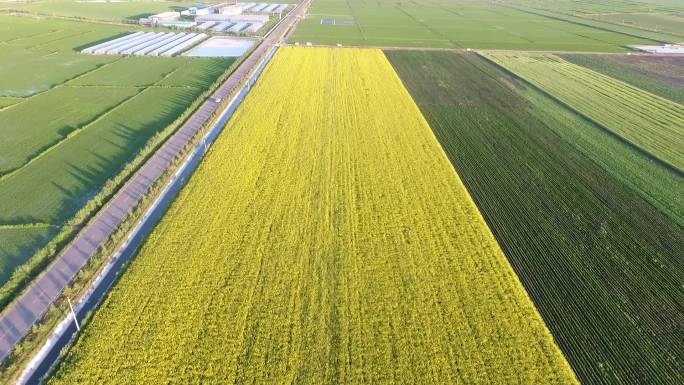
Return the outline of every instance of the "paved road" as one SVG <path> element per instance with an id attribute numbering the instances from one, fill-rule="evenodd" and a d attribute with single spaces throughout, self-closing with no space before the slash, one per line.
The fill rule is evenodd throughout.
<path id="1" fill-rule="evenodd" d="M 7 357 L 16 344 L 25 336 L 35 322 L 39 320 L 56 298 L 118 226 L 130 211 L 137 205 L 153 184 L 182 152 L 199 130 L 207 123 L 219 106 L 215 98 L 225 99 L 240 86 L 268 49 L 286 39 L 308 7 L 308 0 L 299 4 L 262 42 L 252 53 L 216 91 L 198 109 L 175 134 L 171 136 L 99 213 L 93 221 L 84 228 L 74 240 L 23 295 L 12 305 L 0 320 L 0 361 Z"/>

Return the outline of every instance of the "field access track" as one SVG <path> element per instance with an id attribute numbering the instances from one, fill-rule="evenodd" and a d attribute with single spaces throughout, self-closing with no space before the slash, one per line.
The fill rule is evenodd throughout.
<path id="1" fill-rule="evenodd" d="M 98 215 L 77 237 L 64 251 L 59 257 L 14 304 L 9 307 L 0 320 L 0 360 L 4 360 L 10 353 L 16 344 L 24 337 L 47 310 L 50 305 L 118 226 L 177 157 L 181 155 L 184 149 L 199 130 L 205 125 L 221 105 L 215 101 L 216 98 L 225 99 L 238 88 L 266 52 L 288 34 L 298 17 L 305 8 L 304 3 L 300 3 L 245 60 L 223 84 L 198 109 L 188 120 L 141 168 Z"/>

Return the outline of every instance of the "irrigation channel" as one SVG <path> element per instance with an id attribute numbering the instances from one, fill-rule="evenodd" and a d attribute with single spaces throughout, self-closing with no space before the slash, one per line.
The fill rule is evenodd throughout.
<path id="1" fill-rule="evenodd" d="M 102 210 L 94 221 L 86 227 L 57 260 L 37 280 L 35 284 L 16 301 L 0 320 L 0 360 L 3 360 L 40 319 L 52 303 L 125 217 L 126 213 L 139 202 L 182 150 L 218 109 L 222 100 L 235 95 L 220 114 L 218 119 L 173 176 L 116 253 L 110 259 L 87 291 L 74 306 L 75 319 L 82 322 L 91 310 L 96 308 L 116 281 L 125 264 L 135 256 L 140 246 L 155 226 L 233 114 L 247 95 L 275 53 L 280 43 L 288 37 L 308 8 L 309 0 L 301 2 L 271 30 L 261 43 L 214 93 L 131 179 Z M 35 354 L 18 379 L 16 384 L 39 384 L 59 360 L 61 353 L 73 340 L 79 331 L 72 315 L 67 315 L 52 332 L 39 351 Z"/>

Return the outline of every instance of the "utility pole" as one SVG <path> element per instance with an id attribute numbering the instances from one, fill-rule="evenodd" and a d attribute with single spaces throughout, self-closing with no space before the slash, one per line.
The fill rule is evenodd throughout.
<path id="1" fill-rule="evenodd" d="M 67 299 L 74 321 L 76 327 L 78 332 L 80 332 L 80 327 L 75 313 L 70 299 L 68 296 Z"/>

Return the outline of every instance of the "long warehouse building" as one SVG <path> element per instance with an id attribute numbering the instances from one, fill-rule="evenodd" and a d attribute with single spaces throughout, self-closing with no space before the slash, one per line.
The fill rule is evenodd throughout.
<path id="1" fill-rule="evenodd" d="M 138 42 L 148 38 L 150 35 L 154 35 L 154 32 L 149 32 L 131 39 L 128 39 L 118 43 L 95 50 L 94 53 L 99 54 L 108 54 L 113 51 L 122 46 L 132 43 Z"/>
<path id="2" fill-rule="evenodd" d="M 213 31 L 220 32 L 225 30 L 231 27 L 234 23 L 230 22 L 222 22 L 209 29 L 211 29 Z"/>
<path id="3" fill-rule="evenodd" d="M 275 10 L 279 5 L 280 4 L 270 4 L 272 5 L 268 5 L 263 11 L 264 12 L 271 12 Z"/>
<path id="4" fill-rule="evenodd" d="M 102 54 L 162 56 L 175 56 L 192 47 L 209 36 L 203 33 L 150 32 L 148 33 L 137 32 L 113 40 L 95 45 L 82 50 L 83 53 Z M 241 23 L 237 29 L 243 29 L 247 23 Z"/>
<path id="5" fill-rule="evenodd" d="M 196 27 L 199 30 L 206 30 L 213 26 L 217 24 L 217 22 L 213 21 L 208 21 L 202 23 Z"/>
<path id="6" fill-rule="evenodd" d="M 103 48 L 116 44 L 120 43 L 124 41 L 144 34 L 144 32 L 134 32 L 136 33 L 129 34 L 119 38 L 98 44 L 94 46 L 88 47 L 82 50 L 81 53 L 87 54 L 91 54 L 96 53 L 93 51 Z"/>
<path id="7" fill-rule="evenodd" d="M 203 40 L 208 36 L 205 34 L 201 33 L 186 41 L 180 44 L 175 46 L 166 52 L 162 53 L 162 56 L 174 56 L 189 48 Z"/>
<path id="8" fill-rule="evenodd" d="M 146 55 L 151 52 L 159 48 L 179 39 L 183 38 L 187 33 L 177 33 L 179 34 L 174 34 L 166 39 L 163 40 L 151 45 L 145 47 L 139 50 L 134 52 L 134 54 L 139 56 Z"/>
<path id="9" fill-rule="evenodd" d="M 123 54 L 124 51 L 134 47 L 140 46 L 142 44 L 148 43 L 158 38 L 163 37 L 164 33 L 153 33 L 144 37 L 137 41 L 128 42 L 118 47 L 110 49 L 106 52 L 109 54 Z"/>
<path id="10" fill-rule="evenodd" d="M 181 44 L 186 41 L 193 38 L 197 34 L 193 33 L 189 33 L 181 38 L 173 41 L 158 48 L 152 51 L 147 55 L 152 56 L 158 56 L 174 47 L 179 44 Z"/>
<path id="11" fill-rule="evenodd" d="M 148 41 L 142 42 L 124 50 L 120 51 L 120 54 L 127 55 L 133 54 L 135 52 L 145 48 L 158 42 L 163 41 L 174 35 L 174 33 L 162 33 L 152 39 Z"/>

